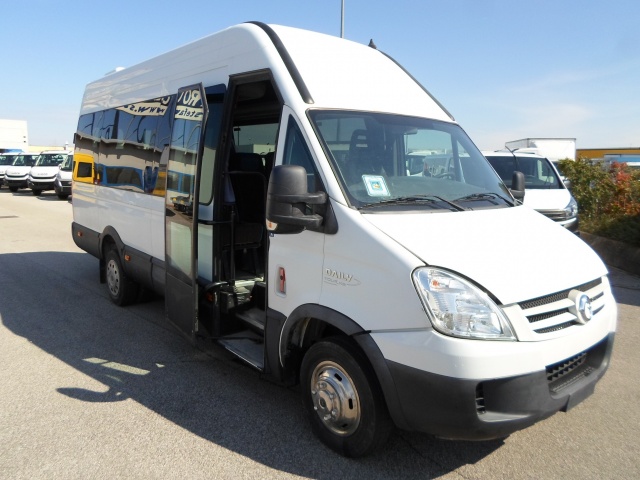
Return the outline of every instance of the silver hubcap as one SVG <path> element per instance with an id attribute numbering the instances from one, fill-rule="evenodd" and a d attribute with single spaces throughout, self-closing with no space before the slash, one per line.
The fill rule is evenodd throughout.
<path id="1" fill-rule="evenodd" d="M 113 296 L 117 296 L 119 291 L 120 275 L 116 262 L 111 259 L 107 264 L 106 273 L 107 281 L 107 285 L 110 292 Z"/>
<path id="2" fill-rule="evenodd" d="M 326 361 L 317 365 L 313 372 L 310 385 L 314 409 L 325 426 L 335 434 L 345 436 L 353 433 L 357 428 L 360 422 L 361 414 L 358 395 L 352 380 L 338 364 L 330 361 Z"/>

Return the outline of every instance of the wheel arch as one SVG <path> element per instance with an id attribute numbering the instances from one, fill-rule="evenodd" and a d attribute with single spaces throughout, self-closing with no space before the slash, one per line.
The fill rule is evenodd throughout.
<path id="1" fill-rule="evenodd" d="M 387 363 L 380 349 L 367 330 L 349 317 L 330 308 L 315 304 L 307 304 L 298 307 L 288 316 L 281 331 L 279 350 L 279 360 L 284 371 L 295 371 L 296 378 L 299 378 L 300 366 L 305 353 L 314 343 L 327 337 L 338 336 L 346 337 L 366 358 L 376 378 L 383 393 L 387 408 L 393 421 L 399 428 L 410 429 L 402 411 L 395 384 Z"/>
<path id="2" fill-rule="evenodd" d="M 118 233 L 112 226 L 107 226 L 99 236 L 99 247 L 98 247 L 100 267 L 100 283 L 106 283 L 106 270 L 105 257 L 107 249 L 111 248 L 111 246 L 114 246 L 122 262 L 125 245 Z"/>

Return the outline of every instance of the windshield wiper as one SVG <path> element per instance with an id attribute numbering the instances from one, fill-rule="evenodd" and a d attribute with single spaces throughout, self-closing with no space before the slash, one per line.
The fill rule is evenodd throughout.
<path id="1" fill-rule="evenodd" d="M 499 199 L 508 204 L 513 206 L 513 202 L 502 196 L 498 194 L 492 192 L 490 193 L 478 193 L 472 194 L 455 199 L 455 201 L 473 201 L 486 200 L 497 205 L 499 204 L 493 200 Z"/>
<path id="2" fill-rule="evenodd" d="M 359 207 L 359 210 L 369 208 L 393 205 L 426 204 L 433 205 L 433 208 L 438 208 L 435 204 L 440 203 L 444 203 L 457 211 L 462 211 L 466 209 L 452 202 L 435 195 L 414 195 L 410 196 L 399 197 L 392 199 L 384 200 L 377 202 L 368 203 Z"/>

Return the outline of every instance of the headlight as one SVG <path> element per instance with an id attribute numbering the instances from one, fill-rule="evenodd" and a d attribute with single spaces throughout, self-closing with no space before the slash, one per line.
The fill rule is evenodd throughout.
<path id="1" fill-rule="evenodd" d="M 574 198 L 572 197 L 569 203 L 564 209 L 565 214 L 567 219 L 576 217 L 578 214 L 578 205 Z"/>
<path id="2" fill-rule="evenodd" d="M 509 322 L 505 315 L 485 293 L 464 279 L 448 272 L 433 268 L 419 268 L 413 272 L 413 280 L 429 318 L 434 328 L 443 334 L 457 337 L 490 340 L 517 340 Z"/>

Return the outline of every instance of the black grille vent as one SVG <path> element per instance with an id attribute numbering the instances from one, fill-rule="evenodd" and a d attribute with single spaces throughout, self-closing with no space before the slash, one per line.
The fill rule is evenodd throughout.
<path id="1" fill-rule="evenodd" d="M 520 307 L 525 310 L 531 308 L 541 306 L 558 301 L 568 298 L 569 292 L 572 290 L 576 289 L 583 292 L 587 291 L 601 284 L 602 280 L 599 278 L 595 280 L 576 287 L 553 294 L 541 297 L 520 303 Z"/>
<path id="2" fill-rule="evenodd" d="M 574 357 L 547 367 L 546 370 L 549 387 L 551 392 L 556 393 L 579 380 L 593 371 L 594 369 L 587 364 L 588 356 L 588 352 L 582 352 Z"/>
<path id="3" fill-rule="evenodd" d="M 549 327 L 540 329 L 534 330 L 534 332 L 539 334 L 550 333 L 556 331 L 562 330 L 576 324 L 578 322 L 571 321 L 570 322 L 566 322 Z"/>
<path id="4" fill-rule="evenodd" d="M 482 414 L 486 413 L 485 399 L 484 397 L 483 384 L 479 383 L 476 388 L 476 398 L 475 402 L 476 404 L 476 410 L 478 414 Z"/>
<path id="5" fill-rule="evenodd" d="M 543 314 L 533 315 L 527 317 L 529 322 L 533 323 L 555 317 L 564 313 L 570 312 L 567 308 L 544 313 Z"/>

